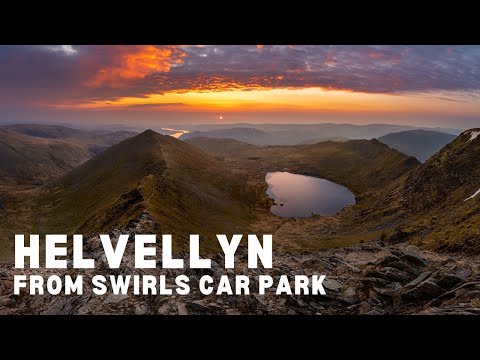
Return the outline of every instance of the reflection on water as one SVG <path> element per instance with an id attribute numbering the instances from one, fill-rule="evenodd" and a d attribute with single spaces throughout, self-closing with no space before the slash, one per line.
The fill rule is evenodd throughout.
<path id="1" fill-rule="evenodd" d="M 338 212 L 346 206 L 355 204 L 355 195 L 346 188 L 342 186 L 324 179 L 284 172 L 272 172 L 267 174 L 265 179 L 268 185 L 267 194 L 274 199 L 276 204 L 271 207 L 271 212 L 282 217 L 308 217 L 314 214 L 325 215 L 332 215 Z"/>
<path id="2" fill-rule="evenodd" d="M 165 131 L 167 132 L 166 136 L 167 135 L 171 136 L 175 138 L 179 138 L 181 135 L 189 133 L 189 130 L 184 130 L 169 128 L 164 128 L 166 127 L 160 129 L 163 131 Z"/>

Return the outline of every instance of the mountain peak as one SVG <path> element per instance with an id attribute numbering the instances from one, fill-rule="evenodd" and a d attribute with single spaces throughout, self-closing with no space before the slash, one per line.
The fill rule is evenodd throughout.
<path id="1" fill-rule="evenodd" d="M 176 139 L 168 135 L 164 135 L 150 129 L 148 129 L 128 139 L 127 139 L 130 147 L 148 148 L 154 146 L 161 145 L 170 144 L 174 143 Z"/>
<path id="2" fill-rule="evenodd" d="M 148 139 L 167 140 L 171 139 L 171 137 L 170 136 L 161 134 L 151 129 L 147 129 L 136 136 L 132 138 L 142 139 L 144 140 Z"/>
<path id="3" fill-rule="evenodd" d="M 156 132 L 151 129 L 148 129 L 146 130 L 139 134 L 139 135 L 150 136 L 161 135 L 161 134 Z"/>
<path id="4" fill-rule="evenodd" d="M 172 233 L 185 235 L 191 233 L 215 233 L 224 229 L 238 229 L 239 224 L 243 224 L 248 216 L 248 201 L 245 197 L 244 182 L 224 169 L 217 171 L 222 165 L 214 157 L 187 143 L 158 133 L 150 129 L 113 146 L 94 158 L 86 162 L 45 188 L 49 201 L 51 219 L 61 219 L 62 225 L 75 231 L 91 233 L 124 226 L 146 213 L 158 220 L 158 224 L 152 224 Z M 190 220 L 188 225 L 183 224 L 186 218 Z M 219 223 L 218 219 L 226 219 Z"/>

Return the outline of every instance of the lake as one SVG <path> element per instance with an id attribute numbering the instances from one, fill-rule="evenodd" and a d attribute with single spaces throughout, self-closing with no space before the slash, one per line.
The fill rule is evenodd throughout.
<path id="1" fill-rule="evenodd" d="M 355 197 L 353 193 L 345 187 L 322 178 L 294 174 L 287 172 L 271 172 L 267 174 L 265 179 L 268 185 L 267 193 L 269 197 L 275 200 L 275 204 L 270 209 L 273 214 L 283 217 L 291 217 L 304 218 L 309 217 L 315 214 L 326 216 L 335 214 L 348 205 L 355 205 Z"/>

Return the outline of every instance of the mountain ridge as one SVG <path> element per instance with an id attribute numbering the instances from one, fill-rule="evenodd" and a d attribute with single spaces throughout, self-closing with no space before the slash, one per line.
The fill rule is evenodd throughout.
<path id="1" fill-rule="evenodd" d="M 2 225 L 6 232 L 13 233 L 17 231 L 43 234 L 48 233 L 86 234 L 108 232 L 115 228 L 128 226 L 130 222 L 145 218 L 145 231 L 169 233 L 181 239 L 176 246 L 180 246 L 190 233 L 203 235 L 207 239 L 204 247 L 208 249 L 217 246 L 212 240 L 215 233 L 235 234 L 247 225 L 250 217 L 250 198 L 256 194 L 250 191 L 240 179 L 226 169 L 219 171 L 221 164 L 214 158 L 193 146 L 171 137 L 149 130 L 110 147 L 106 151 L 87 161 L 65 175 L 39 188 L 32 190 L 27 198 L 24 191 L 15 198 L 6 200 Z M 15 209 L 24 209 L 21 215 L 18 211 L 14 222 Z"/>

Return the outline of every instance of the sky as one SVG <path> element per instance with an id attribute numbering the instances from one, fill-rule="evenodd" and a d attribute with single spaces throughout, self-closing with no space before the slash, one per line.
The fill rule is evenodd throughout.
<path id="1" fill-rule="evenodd" d="M 83 124 L 154 124 L 163 125 L 213 123 L 320 123 L 324 122 L 357 124 L 380 123 L 461 128 L 480 127 L 480 46 L 306 46 L 234 45 L 212 46 L 99 45 L 91 46 L 62 45 L 4 46 L 0 47 L 0 122 L 29 122 Z"/>

